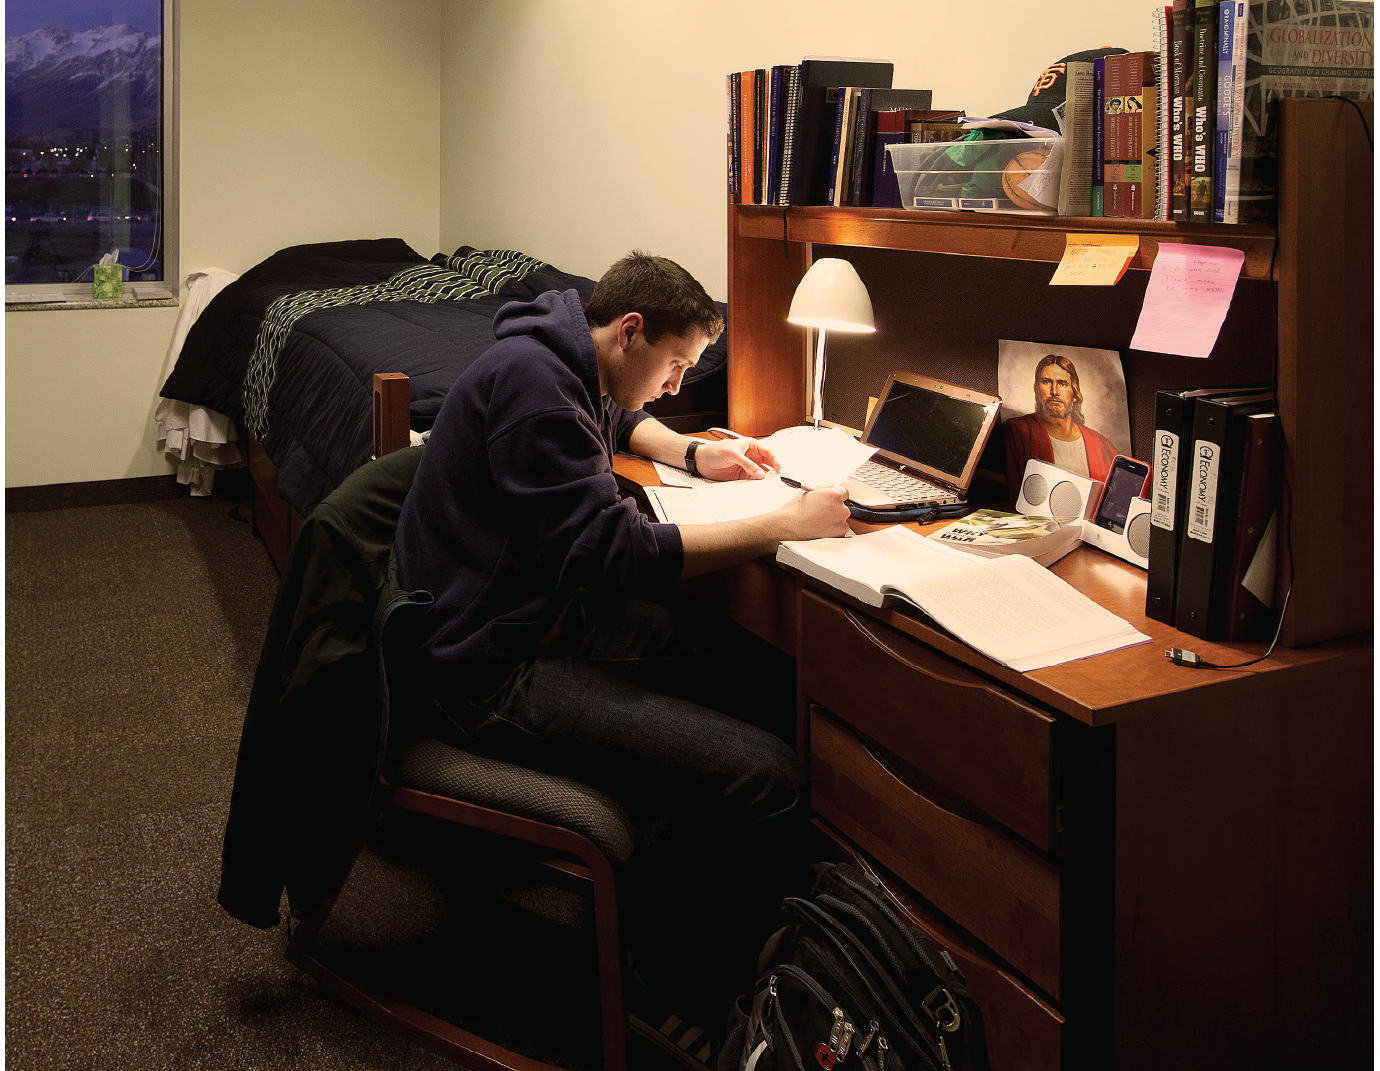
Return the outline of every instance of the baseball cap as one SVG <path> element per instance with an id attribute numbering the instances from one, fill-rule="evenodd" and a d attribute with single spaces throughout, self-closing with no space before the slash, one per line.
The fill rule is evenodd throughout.
<path id="1" fill-rule="evenodd" d="M 999 113 L 990 117 L 1030 123 L 1057 132 L 1060 128 L 1053 111 L 1054 107 L 1064 102 L 1066 98 L 1066 64 L 1070 62 L 1088 62 L 1108 56 L 1126 54 L 1127 49 L 1105 47 L 1071 54 L 1045 68 L 1037 78 L 1025 105 Z"/>

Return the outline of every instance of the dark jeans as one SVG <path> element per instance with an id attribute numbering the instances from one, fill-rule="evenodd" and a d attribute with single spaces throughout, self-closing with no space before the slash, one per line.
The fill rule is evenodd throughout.
<path id="1" fill-rule="evenodd" d="M 650 985 L 703 1010 L 706 1026 L 719 1027 L 727 999 L 750 988 L 761 943 L 776 929 L 780 901 L 799 871 L 808 793 L 795 748 L 795 662 L 747 632 L 675 591 L 663 602 L 637 601 L 584 605 L 584 626 L 560 647 L 527 662 L 484 706 L 489 715 L 466 731 L 476 750 L 581 780 L 605 791 L 630 809 L 641 830 L 633 860 L 618 884 L 624 932 L 638 971 Z"/>

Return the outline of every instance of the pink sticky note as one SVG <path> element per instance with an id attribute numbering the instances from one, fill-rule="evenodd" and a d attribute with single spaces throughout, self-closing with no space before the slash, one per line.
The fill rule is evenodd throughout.
<path id="1" fill-rule="evenodd" d="M 1235 248 L 1161 243 L 1158 249 L 1138 323 L 1129 347 L 1134 349 L 1204 358 L 1208 357 L 1217 338 L 1231 301 L 1244 260 L 1244 251 Z"/>

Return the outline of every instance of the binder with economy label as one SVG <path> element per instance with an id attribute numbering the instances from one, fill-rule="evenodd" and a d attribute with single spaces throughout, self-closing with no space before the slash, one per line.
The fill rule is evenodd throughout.
<path id="1" fill-rule="evenodd" d="M 1147 577 L 1146 616 L 1172 626 L 1175 622 L 1175 590 L 1177 582 L 1182 503 L 1187 482 L 1194 403 L 1197 398 L 1257 393 L 1267 389 L 1266 383 L 1181 390 L 1161 390 L 1156 395 L 1156 423 L 1151 455 L 1150 491 L 1151 519 Z"/>
<path id="2" fill-rule="evenodd" d="M 1219 563 L 1231 546 L 1245 433 L 1241 416 L 1273 410 L 1274 402 L 1271 391 L 1230 397 L 1202 397 L 1194 401 L 1192 444 L 1182 522 L 1175 601 L 1175 628 L 1200 638 L 1213 639 L 1220 635 L 1220 625 L 1212 613 L 1214 583 L 1220 591 L 1226 561 Z"/>

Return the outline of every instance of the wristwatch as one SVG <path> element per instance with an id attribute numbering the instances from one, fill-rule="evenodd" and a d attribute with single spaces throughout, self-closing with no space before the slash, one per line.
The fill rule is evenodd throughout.
<path id="1" fill-rule="evenodd" d="M 686 451 L 685 458 L 685 468 L 690 475 L 696 477 L 701 477 L 695 459 L 696 450 L 701 446 L 701 441 L 697 439 L 691 441 Z"/>

